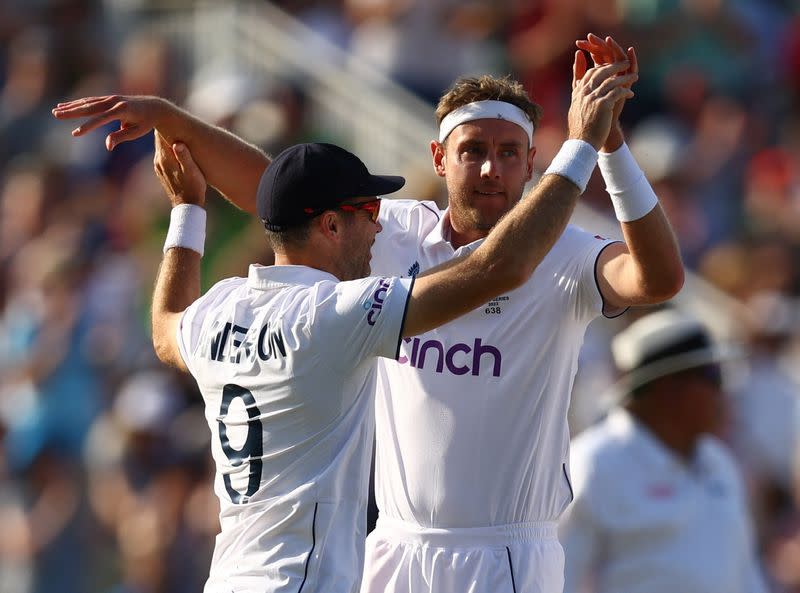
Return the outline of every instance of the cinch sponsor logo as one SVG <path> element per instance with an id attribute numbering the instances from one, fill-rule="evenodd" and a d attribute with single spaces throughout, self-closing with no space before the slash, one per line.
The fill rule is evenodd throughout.
<path id="1" fill-rule="evenodd" d="M 372 295 L 372 300 L 364 303 L 364 308 L 368 310 L 367 317 L 367 322 L 370 326 L 374 325 L 381 311 L 386 295 L 391 284 L 389 280 L 381 277 L 378 282 L 378 287 Z"/>
<path id="2" fill-rule="evenodd" d="M 405 344 L 410 344 L 410 356 L 402 355 L 397 359 L 400 364 L 408 364 L 415 368 L 422 369 L 427 367 L 434 369 L 438 373 L 443 373 L 445 369 L 455 375 L 463 375 L 470 373 L 474 376 L 479 376 L 481 369 L 481 364 L 491 365 L 493 377 L 499 377 L 501 373 L 502 357 L 501 352 L 495 347 L 487 344 L 483 344 L 481 338 L 476 338 L 472 345 L 457 343 L 449 347 L 434 339 L 423 341 L 417 337 L 404 339 Z M 404 346 L 404 351 L 408 353 L 408 346 Z"/>

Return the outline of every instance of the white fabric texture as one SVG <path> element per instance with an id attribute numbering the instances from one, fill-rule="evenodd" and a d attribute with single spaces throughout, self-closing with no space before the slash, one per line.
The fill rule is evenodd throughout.
<path id="1" fill-rule="evenodd" d="M 578 139 L 571 139 L 564 142 L 561 148 L 545 171 L 543 175 L 556 174 L 571 180 L 580 190 L 580 194 L 584 192 L 593 172 L 598 160 L 598 152 L 588 143 Z"/>
<path id="2" fill-rule="evenodd" d="M 170 223 L 162 252 L 166 253 L 170 248 L 177 247 L 190 249 L 202 255 L 204 254 L 204 248 L 206 224 L 206 210 L 199 206 L 191 204 L 182 204 L 172 208 L 170 216 Z"/>
<path id="3" fill-rule="evenodd" d="M 365 568 L 362 586 L 364 592 L 404 593 L 429 592 L 500 593 L 550 593 L 562 590 L 564 561 L 563 550 L 557 539 L 555 523 L 459 529 L 427 529 L 397 521 L 381 519 L 367 540 L 367 554 L 371 561 Z M 530 565 L 536 566 L 536 570 L 528 570 Z"/>
<path id="4" fill-rule="evenodd" d="M 466 122 L 482 119 L 502 119 L 516 124 L 526 132 L 529 143 L 529 148 L 533 146 L 533 136 L 534 128 L 532 122 L 523 110 L 508 102 L 492 100 L 486 100 L 469 103 L 449 112 L 441 121 L 439 135 L 439 143 L 444 142 L 453 129 Z"/>
<path id="5" fill-rule="evenodd" d="M 611 153 L 600 152 L 598 158 L 599 167 L 606 184 L 606 188 L 610 196 L 616 217 L 621 222 L 630 222 L 640 219 L 653 210 L 658 203 L 658 199 L 648 180 L 636 161 L 627 145 L 623 143 L 621 147 Z"/>
<path id="6" fill-rule="evenodd" d="M 301 266 L 251 266 L 249 277 L 222 280 L 185 311 L 177 335 L 181 353 L 203 396 L 216 471 L 215 492 L 220 501 L 220 525 L 206 591 L 264 592 L 328 591 L 347 593 L 357 591 L 362 570 L 367 491 L 373 429 L 374 356 L 395 357 L 411 280 L 372 278 L 340 283 L 328 273 Z"/>
<path id="7" fill-rule="evenodd" d="M 429 333 L 403 340 L 399 361 L 379 361 L 379 384 L 376 402 L 376 499 L 382 518 L 399 520 L 419 528 L 450 529 L 555 521 L 570 501 L 567 408 L 581 343 L 587 324 L 602 312 L 602 299 L 595 281 L 595 263 L 601 251 L 612 242 L 569 226 L 523 287 L 497 296 L 478 309 Z M 379 274 L 413 275 L 477 248 L 479 241 L 455 251 L 447 240 L 446 214 L 429 201 L 385 200 L 379 219 L 383 227 L 373 247 L 372 268 Z M 549 569 L 535 561 L 520 561 L 520 582 L 536 582 L 536 574 Z M 384 561 L 367 555 L 367 565 Z M 478 588 L 475 592 L 493 593 L 496 589 Z M 456 549 L 442 551 L 442 555 L 455 554 Z M 361 590 L 378 593 L 377 586 Z"/>
<path id="8" fill-rule="evenodd" d="M 571 458 L 575 500 L 561 520 L 560 534 L 566 557 L 565 593 L 675 593 L 767 593 L 757 562 L 743 486 L 733 459 L 721 442 L 711 437 L 702 440 L 692 464 L 681 463 L 645 428 L 624 410 L 618 408 L 606 420 L 582 433 L 573 441 Z"/>

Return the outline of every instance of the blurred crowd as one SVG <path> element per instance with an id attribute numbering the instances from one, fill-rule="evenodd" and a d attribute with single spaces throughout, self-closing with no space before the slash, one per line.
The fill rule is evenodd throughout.
<path id="1" fill-rule="evenodd" d="M 0 593 L 184 593 L 202 590 L 218 525 L 207 430 L 194 381 L 157 363 L 149 339 L 149 300 L 170 212 L 152 172 L 152 136 L 105 151 L 102 130 L 76 140 L 70 136 L 71 123 L 55 122 L 49 111 L 58 102 L 81 96 L 115 93 L 161 95 L 273 151 L 294 142 L 327 136 L 297 79 L 262 85 L 234 73 L 189 63 L 175 40 L 155 33 L 150 24 L 169 11 L 197 9 L 189 0 L 7 0 L 0 3 L 0 522 Z M 800 277 L 800 11 L 791 0 L 287 0 L 275 3 L 358 60 L 367 61 L 432 104 L 460 74 L 513 73 L 546 112 L 536 136 L 538 169 L 543 171 L 564 137 L 574 41 L 590 31 L 609 34 L 638 50 L 641 78 L 622 117 L 630 146 L 652 182 L 676 230 L 687 268 L 744 305 L 749 313 L 737 321 L 747 354 L 729 378 L 730 412 L 726 435 L 747 480 L 764 568 L 774 592 L 800 591 L 800 364 Z M 243 275 L 250 261 L 271 262 L 258 225 L 220 200 L 212 200 L 203 285 L 226 275 Z M 589 339 L 582 361 L 597 374 L 615 380 L 606 350 Z M 584 199 L 611 216 L 597 175 Z M 601 321 L 601 343 L 636 316 L 635 311 L 614 322 Z M 572 428 L 577 434 L 592 418 L 585 413 Z M 442 188 L 418 198 L 441 200 Z"/>

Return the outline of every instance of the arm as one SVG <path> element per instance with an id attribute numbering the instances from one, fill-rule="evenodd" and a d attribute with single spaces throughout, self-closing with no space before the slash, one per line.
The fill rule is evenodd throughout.
<path id="1" fill-rule="evenodd" d="M 557 174 L 546 174 L 537 186 L 498 223 L 478 249 L 467 257 L 417 278 L 409 302 L 404 329 L 404 336 L 417 335 L 449 321 L 477 307 L 495 295 L 514 289 L 527 280 L 564 230 L 581 191 L 574 182 Z M 575 52 L 572 101 L 568 115 L 570 138 L 582 139 L 597 149 L 608 135 L 614 103 L 632 92 L 624 86 L 637 75 L 614 76 L 628 68 L 627 60 L 587 70 L 583 53 Z"/>
<path id="2" fill-rule="evenodd" d="M 157 275 L 153 298 L 152 317 L 152 329 L 154 348 L 160 361 L 188 372 L 177 343 L 177 330 L 182 315 L 186 308 L 200 296 L 200 254 L 190 249 L 174 246 L 166 251 Z M 162 136 L 156 133 L 156 150 L 154 165 L 157 175 L 169 198 L 173 207 L 183 204 L 191 204 L 204 207 L 206 182 L 186 147 L 180 144 L 170 146 Z"/>
<path id="3" fill-rule="evenodd" d="M 628 306 L 654 304 L 667 300 L 676 294 L 683 285 L 684 271 L 676 240 L 669 222 L 659 204 L 646 215 L 635 221 L 621 224 L 625 242 L 610 245 L 600 255 L 597 262 L 598 282 L 604 303 L 616 308 L 623 308 Z"/>
<path id="4" fill-rule="evenodd" d="M 194 159 L 210 185 L 215 186 L 231 203 L 252 214 L 256 213 L 255 197 L 260 177 L 270 161 L 269 157 L 261 150 L 223 129 L 206 123 L 168 101 L 159 97 L 141 96 L 112 96 L 90 97 L 59 104 L 51 111 L 57 119 L 89 118 L 72 132 L 73 136 L 82 136 L 113 121 L 120 121 L 120 128 L 106 136 L 106 148 L 111 150 L 120 143 L 136 139 L 155 129 L 161 134 L 169 145 L 179 142 L 188 146 Z"/>
<path id="5" fill-rule="evenodd" d="M 625 144 L 619 118 L 626 99 L 622 99 L 614 107 L 613 118 L 609 133 L 603 144 L 599 161 L 600 168 L 620 220 L 625 243 L 612 245 L 604 250 L 598 259 L 598 284 L 605 304 L 617 308 L 658 303 L 673 297 L 683 285 L 684 272 L 678 244 L 669 222 L 644 175 Z M 596 65 L 616 62 L 626 55 L 631 65 L 629 72 L 638 73 L 638 62 L 633 47 L 625 51 L 610 37 L 603 39 L 591 34 L 586 39 L 576 42 L 579 48 L 589 51 Z M 647 199 L 655 201 L 654 208 L 642 215 L 625 216 L 618 205 Z"/>

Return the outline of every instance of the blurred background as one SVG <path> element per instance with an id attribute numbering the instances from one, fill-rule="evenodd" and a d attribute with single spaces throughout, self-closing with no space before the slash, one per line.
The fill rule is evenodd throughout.
<path id="1" fill-rule="evenodd" d="M 428 143 L 435 135 L 433 104 L 457 76 L 469 74 L 514 74 L 546 111 L 537 139 L 536 169 L 542 172 L 564 139 L 574 41 L 591 31 L 636 47 L 642 76 L 622 117 L 628 141 L 660 197 L 677 232 L 690 277 L 675 304 L 701 317 L 720 339 L 737 343 L 748 356 L 727 370 L 731 412 L 726 437 L 739 459 L 748 487 L 761 560 L 774 592 L 800 591 L 800 483 L 797 458 L 800 423 L 800 281 L 800 7 L 792 0 L 307 0 L 247 3 L 173 0 L 1 0 L 0 5 L 0 521 L 0 593 L 63 592 L 187 593 L 202 590 L 218 525 L 207 430 L 194 381 L 157 363 L 149 338 L 149 301 L 170 211 L 152 172 L 152 136 L 106 152 L 102 130 L 74 140 L 71 122 L 55 122 L 49 111 L 56 103 L 83 96 L 117 93 L 161 95 L 273 152 L 302 140 L 334 141 L 356 151 L 375 172 L 403 174 L 410 180 L 401 196 L 446 202 L 445 188 L 430 166 Z M 248 262 L 271 263 L 259 224 L 220 200 L 211 200 L 203 285 L 228 275 L 245 275 Z M 602 415 L 607 402 L 597 395 L 616 380 L 608 346 L 611 337 L 641 312 L 632 311 L 616 320 L 596 320 L 587 336 L 573 398 L 571 426 L 575 435 Z M 600 179 L 596 174 L 575 217 L 580 225 L 605 235 L 620 235 Z"/>

